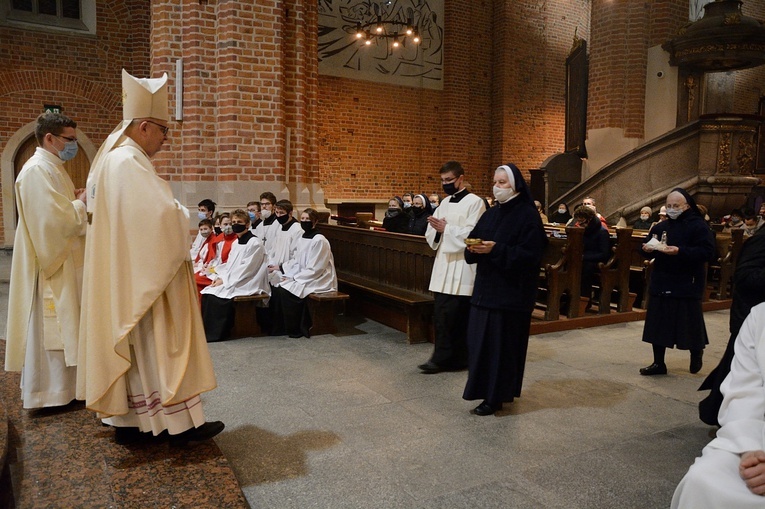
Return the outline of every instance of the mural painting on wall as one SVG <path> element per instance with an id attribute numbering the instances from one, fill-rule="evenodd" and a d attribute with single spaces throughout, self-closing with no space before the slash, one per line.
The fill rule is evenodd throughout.
<path id="1" fill-rule="evenodd" d="M 369 0 L 319 0 L 319 32 L 319 74 L 438 90 L 443 89 L 443 20 L 444 0 L 389 0 L 377 2 Z M 359 25 L 375 23 L 379 20 L 393 21 L 397 24 L 383 24 L 387 33 L 392 36 L 392 31 L 410 23 L 416 28 L 420 41 L 416 44 L 411 37 L 399 37 L 400 45 L 394 48 L 394 37 L 370 37 L 370 45 L 355 36 Z"/>

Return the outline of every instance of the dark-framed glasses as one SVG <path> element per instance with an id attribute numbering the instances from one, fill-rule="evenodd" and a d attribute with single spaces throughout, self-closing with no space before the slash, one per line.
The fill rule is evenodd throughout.
<path id="1" fill-rule="evenodd" d="M 164 126 L 150 120 L 146 120 L 146 122 L 153 124 L 161 129 L 164 136 L 166 136 L 169 130 L 169 126 Z"/>

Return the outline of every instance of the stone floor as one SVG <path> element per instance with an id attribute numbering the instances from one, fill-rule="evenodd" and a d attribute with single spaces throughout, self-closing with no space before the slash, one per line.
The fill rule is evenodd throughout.
<path id="1" fill-rule="evenodd" d="M 495 416 L 477 417 L 468 412 L 476 403 L 460 399 L 467 374 L 462 372 L 423 376 L 415 367 L 429 357 L 431 345 L 406 345 L 404 334 L 374 322 L 343 318 L 339 334 L 297 339 L 281 337 L 249 338 L 210 345 L 220 387 L 203 397 L 208 420 L 223 420 L 227 427 L 212 443 L 183 453 L 165 445 L 134 448 L 117 447 L 91 414 L 77 405 L 68 412 L 47 414 L 15 439 L 26 446 L 9 454 L 26 459 L 12 471 L 17 507 L 239 507 L 248 504 L 253 508 L 667 508 L 675 486 L 713 432 L 697 419 L 698 386 L 722 353 L 727 336 L 728 311 L 705 313 L 710 340 L 702 372 L 689 375 L 687 352 L 668 351 L 669 376 L 642 378 L 636 370 L 651 360 L 650 346 L 641 343 L 642 321 L 532 336 L 522 397 Z M 35 498 L 51 470 L 36 471 L 38 457 L 61 468 L 60 497 Z M 71 413 L 76 414 L 92 439 L 71 444 Z M 4 331 L 7 285 L 0 256 L 0 330 Z M 32 420 L 17 401 L 5 401 L 9 413 Z M 87 467 L 102 469 L 90 484 L 82 482 Z M 227 485 L 227 472 L 233 472 L 242 492 Z M 100 491 L 113 493 L 111 498 L 88 496 Z"/>

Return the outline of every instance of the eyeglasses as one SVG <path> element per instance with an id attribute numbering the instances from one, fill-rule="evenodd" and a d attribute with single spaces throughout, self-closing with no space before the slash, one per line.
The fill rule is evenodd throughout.
<path id="1" fill-rule="evenodd" d="M 164 126 L 150 120 L 146 120 L 146 122 L 153 124 L 161 129 L 164 136 L 166 136 L 169 130 L 169 126 Z"/>
<path id="2" fill-rule="evenodd" d="M 266 201 L 264 202 L 260 202 L 261 207 L 270 207 L 273 205 L 270 202 Z"/>
<path id="3" fill-rule="evenodd" d="M 449 184 L 454 182 L 460 177 L 451 177 L 453 178 L 445 179 L 441 179 L 441 183 L 444 184 Z"/>
<path id="4" fill-rule="evenodd" d="M 77 142 L 77 138 L 75 138 L 59 135 L 52 135 L 61 138 L 67 141 L 68 142 Z"/>

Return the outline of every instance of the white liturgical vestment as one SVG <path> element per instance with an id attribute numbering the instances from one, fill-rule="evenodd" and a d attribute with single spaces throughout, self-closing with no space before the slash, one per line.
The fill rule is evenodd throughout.
<path id="1" fill-rule="evenodd" d="M 730 372 L 720 388 L 724 396 L 718 419 L 721 427 L 717 432 L 716 438 L 707 445 L 678 486 L 672 500 L 672 509 L 765 508 L 765 497 L 752 493 L 739 474 L 740 455 L 748 451 L 765 450 L 765 304 L 759 304 L 753 308 L 744 323 L 735 342 L 734 349 L 735 353 Z"/>
<path id="2" fill-rule="evenodd" d="M 466 264 L 464 257 L 465 240 L 485 210 L 485 204 L 482 198 L 469 193 L 456 203 L 452 201 L 453 196 L 447 196 L 436 209 L 433 216 L 440 219 L 445 218 L 447 222 L 444 232 L 440 234 L 429 224 L 426 230 L 425 237 L 431 248 L 437 251 L 433 266 L 429 288 L 430 291 L 453 295 L 471 296 L 475 278 L 476 264 Z"/>
<path id="3" fill-rule="evenodd" d="M 317 234 L 311 238 L 299 238 L 297 248 L 296 257 L 283 265 L 285 281 L 280 282 L 279 286 L 302 299 L 312 293 L 319 293 L 337 290 L 337 278 L 334 265 L 334 261 L 329 242 L 323 235 Z"/>
<path id="4" fill-rule="evenodd" d="M 14 243 L 9 294 L 5 369 L 9 371 L 22 371 L 22 397 L 25 408 L 65 405 L 74 399 L 78 341 L 82 274 L 84 251 L 84 236 L 87 223 L 86 205 L 75 197 L 75 188 L 59 157 L 39 147 L 22 168 L 15 185 L 18 219 Z"/>
<path id="5" fill-rule="evenodd" d="M 79 399 L 85 399 L 87 407 L 103 417 L 138 414 L 141 420 L 111 421 L 114 425 L 139 427 L 143 431 L 152 431 L 157 434 L 166 428 L 173 434 L 204 423 L 204 416 L 192 413 L 191 422 L 180 423 L 173 430 L 172 419 L 189 409 L 196 408 L 201 412 L 198 397 L 200 393 L 214 389 L 216 384 L 201 318 L 188 246 L 188 210 L 174 199 L 169 184 L 157 175 L 147 155 L 135 141 L 123 135 L 109 151 L 96 160 L 88 178 L 88 205 L 93 215 L 86 243 L 77 391 Z M 152 221 L 136 220 L 136 211 L 144 209 L 150 203 Z M 148 262 L 145 255 L 147 244 L 159 253 Z"/>

